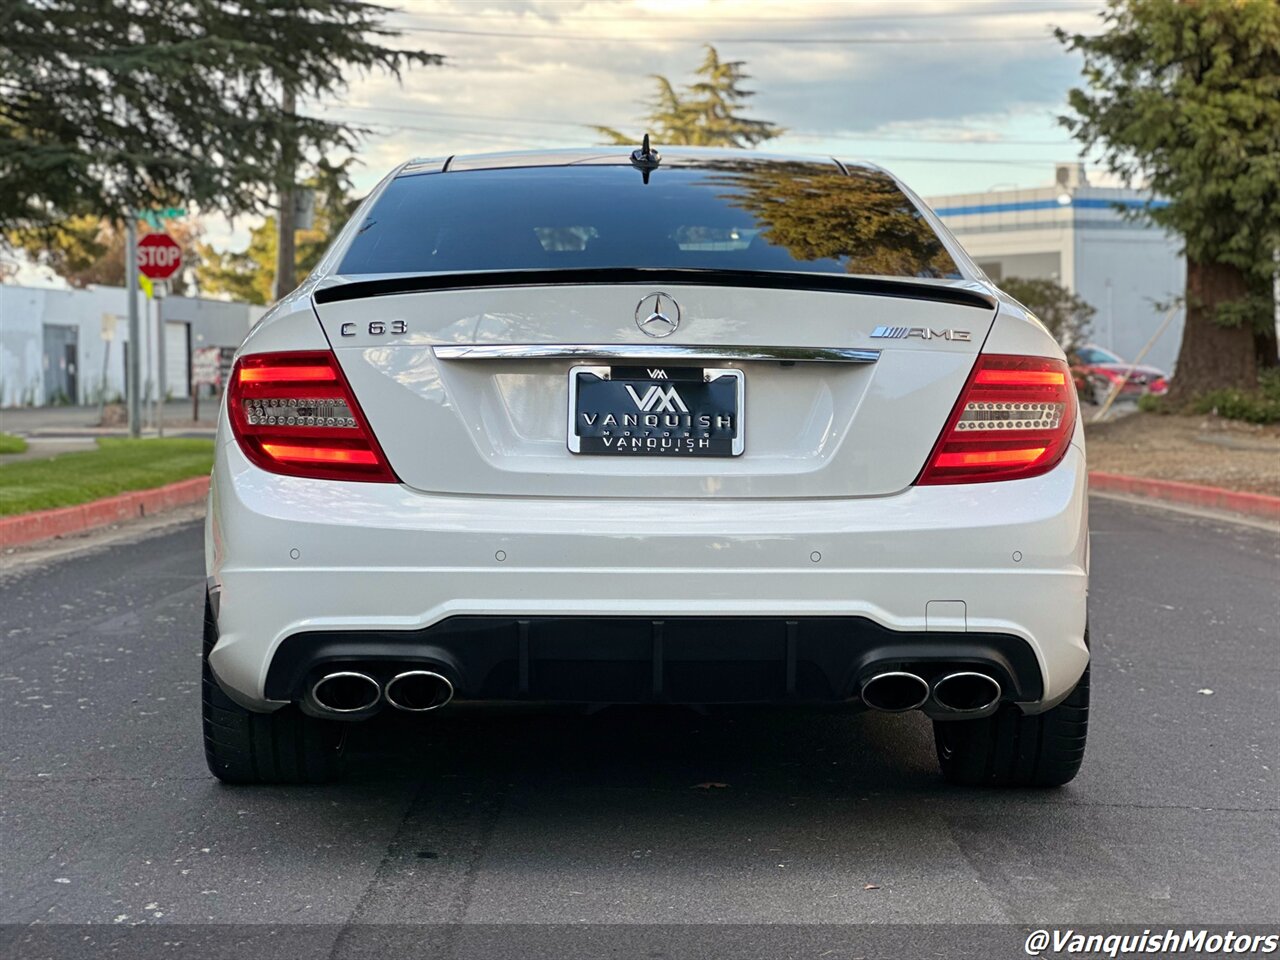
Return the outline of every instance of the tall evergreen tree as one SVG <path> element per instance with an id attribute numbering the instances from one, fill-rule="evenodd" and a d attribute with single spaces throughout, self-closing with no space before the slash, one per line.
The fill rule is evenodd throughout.
<path id="1" fill-rule="evenodd" d="M 193 203 L 230 214 L 263 210 L 279 187 L 288 156 L 317 156 L 355 146 L 360 128 L 328 118 L 303 116 L 281 107 L 286 93 L 311 99 L 339 92 L 353 74 L 380 69 L 398 76 L 407 65 L 441 63 L 440 55 L 389 46 L 399 33 L 383 25 L 388 8 L 355 0 L 152 0 L 9 0 L 0 6 L 0 227 L 32 226 L 83 213 L 120 220 L 131 210 L 159 205 Z"/>
<path id="2" fill-rule="evenodd" d="M 1129 180 L 1145 177 L 1153 191 L 1169 201 L 1167 206 L 1147 208 L 1140 215 L 1181 235 L 1187 260 L 1184 332 L 1170 398 L 1177 405 L 1218 387 L 1256 387 L 1260 369 L 1277 364 L 1275 287 L 1280 239 L 1280 3 L 1275 0 L 1111 0 L 1103 16 L 1107 29 L 1098 36 L 1058 34 L 1059 40 L 1084 54 L 1087 89 L 1072 89 L 1069 101 L 1074 114 L 1062 121 L 1086 145 L 1100 148 L 1111 170 Z"/>
<path id="3" fill-rule="evenodd" d="M 649 104 L 647 131 L 656 145 L 683 145 L 748 148 L 781 135 L 785 129 L 771 122 L 744 117 L 741 112 L 754 92 L 742 88 L 741 84 L 750 77 L 745 72 L 745 61 L 722 61 L 715 47 L 706 44 L 703 62 L 695 71 L 696 80 L 679 91 L 666 76 L 654 75 L 657 92 Z M 614 144 L 638 144 L 642 137 L 626 135 L 614 128 L 598 126 L 594 129 Z"/>
<path id="4" fill-rule="evenodd" d="M 276 218 L 272 215 L 251 230 L 249 244 L 244 250 L 220 251 L 209 245 L 198 245 L 196 263 L 197 284 L 202 294 L 225 294 L 238 301 L 265 305 L 273 300 L 279 236 Z M 348 197 L 349 181 L 344 168 L 321 163 L 315 176 L 308 179 L 304 186 L 315 193 L 315 222 L 307 229 L 297 231 L 294 257 L 297 274 L 304 277 L 318 263 L 334 236 L 348 220 L 358 201 Z"/>

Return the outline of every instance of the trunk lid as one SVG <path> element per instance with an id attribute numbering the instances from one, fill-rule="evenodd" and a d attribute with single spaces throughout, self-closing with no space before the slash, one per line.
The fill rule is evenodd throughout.
<path id="1" fill-rule="evenodd" d="M 974 282 L 866 282 L 867 293 L 833 289 L 784 289 L 705 282 L 552 283 L 392 292 L 397 284 L 375 280 L 349 286 L 334 280 L 316 293 L 317 314 L 358 401 L 398 477 L 413 489 L 444 494 L 594 498 L 804 498 L 882 496 L 900 491 L 915 481 L 959 394 L 995 315 L 994 302 Z M 580 365 L 743 371 L 742 454 L 730 457 L 587 455 L 569 451 L 570 369 Z M 733 348 L 809 351 L 823 347 L 879 352 L 874 362 L 818 362 L 743 358 Z M 637 305 L 656 291 L 677 302 L 681 314 L 679 328 L 663 338 L 648 337 L 637 326 Z M 568 353 L 573 344 L 645 353 L 639 361 Z M 554 357 L 478 357 L 466 347 L 511 347 L 507 353 L 553 353 Z"/>

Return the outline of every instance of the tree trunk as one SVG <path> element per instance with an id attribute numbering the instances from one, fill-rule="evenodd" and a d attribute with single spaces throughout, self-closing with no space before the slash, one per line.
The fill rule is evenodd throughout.
<path id="1" fill-rule="evenodd" d="M 282 160 L 282 170 L 279 185 L 279 206 L 277 212 L 277 252 L 275 278 L 273 287 L 274 299 L 279 300 L 295 288 L 295 199 L 296 154 L 294 145 L 289 141 L 283 145 Z M 291 88 L 285 87 L 282 99 L 282 111 L 292 119 L 295 109 L 295 94 Z"/>
<path id="2" fill-rule="evenodd" d="M 1256 332 L 1255 341 L 1258 365 L 1260 370 L 1269 369 L 1280 365 L 1280 356 L 1277 352 L 1277 334 L 1274 323 L 1267 330 Z"/>
<path id="3" fill-rule="evenodd" d="M 1253 389 L 1257 385 L 1259 344 L 1254 329 L 1248 326 L 1224 327 L 1213 320 L 1216 305 L 1247 296 L 1248 287 L 1245 275 L 1235 267 L 1219 263 L 1187 259 L 1186 314 L 1179 354 L 1169 396 L 1172 405 L 1181 406 L 1204 392 L 1225 388 Z"/>

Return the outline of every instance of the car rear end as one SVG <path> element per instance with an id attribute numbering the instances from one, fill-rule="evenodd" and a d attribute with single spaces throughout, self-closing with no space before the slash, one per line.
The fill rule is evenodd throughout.
<path id="1" fill-rule="evenodd" d="M 1070 696 L 1084 674 L 1087 541 L 1083 452 L 1070 374 L 1054 341 L 1014 303 L 978 281 L 961 250 L 891 177 L 874 168 L 695 151 L 641 170 L 624 155 L 464 158 L 405 166 L 368 199 L 315 276 L 257 327 L 238 354 L 221 431 L 209 517 L 210 675 L 219 692 L 248 714 L 362 720 L 386 708 L 425 713 L 457 699 L 707 703 L 841 701 L 888 711 L 921 709 L 940 722 L 1043 714 Z"/>

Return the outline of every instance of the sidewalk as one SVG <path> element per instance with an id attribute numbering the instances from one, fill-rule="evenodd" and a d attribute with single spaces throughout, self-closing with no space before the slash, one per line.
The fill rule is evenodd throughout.
<path id="1" fill-rule="evenodd" d="M 90 450 L 96 446 L 96 439 L 91 437 L 27 437 L 28 447 L 22 453 L 0 454 L 0 464 L 7 464 L 31 460 L 47 459 L 61 454 Z"/>
<path id="2" fill-rule="evenodd" d="M 1165 482 L 1173 482 L 1280 497 L 1280 425 L 1253 425 L 1206 415 L 1181 416 L 1138 413 L 1101 424 L 1085 423 L 1088 466 L 1093 471 Z"/>
<path id="3" fill-rule="evenodd" d="M 128 434 L 127 425 L 100 426 L 99 410 L 96 406 L 58 406 L 6 408 L 0 411 L 0 431 L 27 437 L 90 438 L 101 436 L 124 436 Z M 190 399 L 170 401 L 164 405 L 165 434 L 177 436 L 213 436 L 221 398 L 201 398 L 200 404 L 200 422 L 191 421 L 192 403 Z M 147 421 L 148 410 L 144 405 L 143 412 L 144 426 Z M 144 429 L 144 435 L 154 435 L 155 431 Z"/>

